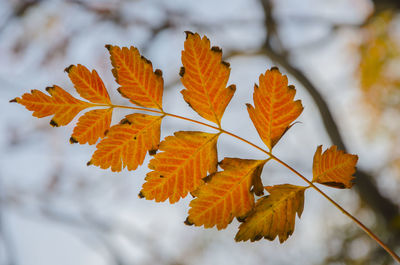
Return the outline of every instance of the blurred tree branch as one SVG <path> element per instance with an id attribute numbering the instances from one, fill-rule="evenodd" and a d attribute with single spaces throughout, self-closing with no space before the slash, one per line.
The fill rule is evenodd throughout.
<path id="1" fill-rule="evenodd" d="M 272 47 L 271 40 L 274 35 L 278 35 L 277 27 L 277 23 L 273 16 L 273 6 L 271 0 L 260 0 L 265 14 L 265 28 L 271 30 L 266 33 L 267 37 L 260 51 L 272 60 L 283 67 L 303 85 L 314 101 L 320 113 L 325 129 L 333 144 L 337 145 L 341 150 L 348 151 L 327 103 L 311 80 L 298 68 L 293 65 L 289 60 L 289 52 L 282 47 L 276 50 Z M 397 244 L 400 238 L 398 236 L 400 233 L 399 229 L 394 229 L 391 225 L 395 218 L 399 216 L 399 211 L 398 206 L 382 194 L 377 187 L 373 176 L 359 168 L 356 174 L 355 186 L 362 200 L 370 206 L 384 221 L 393 234 L 394 238 L 397 238 Z M 387 0 L 387 2 L 400 7 L 400 2 Z M 275 36 L 278 40 L 280 36 Z"/>

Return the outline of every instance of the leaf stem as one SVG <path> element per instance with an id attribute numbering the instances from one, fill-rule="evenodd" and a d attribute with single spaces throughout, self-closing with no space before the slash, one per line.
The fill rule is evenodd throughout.
<path id="1" fill-rule="evenodd" d="M 135 107 L 119 105 L 111 105 L 95 104 L 95 106 L 99 106 L 117 108 L 130 109 L 142 111 L 151 112 L 173 117 L 195 123 L 217 130 L 221 133 L 224 133 L 250 145 L 255 148 L 266 154 L 272 159 L 276 161 L 291 171 L 296 175 L 302 179 L 331 203 L 354 222 L 367 234 L 381 246 L 386 252 L 392 256 L 394 260 L 400 263 L 400 257 L 384 243 L 368 228 L 364 224 L 351 214 L 342 207 L 309 180 L 293 168 L 286 163 L 275 156 L 270 152 L 255 144 L 235 134 L 218 127 L 202 122 L 182 116 L 162 111 L 139 107 Z"/>

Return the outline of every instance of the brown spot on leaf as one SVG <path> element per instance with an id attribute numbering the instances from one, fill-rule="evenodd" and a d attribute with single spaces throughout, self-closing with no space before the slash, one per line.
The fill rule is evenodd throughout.
<path id="1" fill-rule="evenodd" d="M 151 61 L 147 59 L 147 58 L 142 55 L 141 54 L 141 59 L 145 61 L 147 64 L 152 65 Z"/>
<path id="2" fill-rule="evenodd" d="M 203 181 L 207 183 L 207 182 L 211 181 L 212 177 L 216 174 L 214 173 L 212 174 L 210 174 L 203 178 L 202 179 Z"/>
<path id="3" fill-rule="evenodd" d="M 222 64 L 229 68 L 230 67 L 230 63 L 229 63 L 225 61 L 221 61 Z"/>
<path id="4" fill-rule="evenodd" d="M 244 217 L 236 217 L 237 221 L 243 223 L 244 222 L 246 218 Z"/>
<path id="5" fill-rule="evenodd" d="M 181 67 L 179 73 L 180 76 L 183 77 L 185 73 L 185 68 L 183 67 Z"/>
<path id="6" fill-rule="evenodd" d="M 321 183 L 321 184 L 337 188 L 342 189 L 346 188 L 346 187 L 343 183 L 337 182 L 323 182 L 325 183 Z"/>
<path id="7" fill-rule="evenodd" d="M 148 151 L 149 155 L 153 156 L 157 153 L 157 149 L 153 149 Z"/>
<path id="8" fill-rule="evenodd" d="M 120 123 L 121 125 L 126 124 L 132 125 L 131 124 L 133 123 L 130 121 L 126 118 L 125 118 L 121 120 Z"/>
<path id="9" fill-rule="evenodd" d="M 219 53 L 222 53 L 222 49 L 221 48 L 217 46 L 213 46 L 211 49 L 211 51 Z"/>

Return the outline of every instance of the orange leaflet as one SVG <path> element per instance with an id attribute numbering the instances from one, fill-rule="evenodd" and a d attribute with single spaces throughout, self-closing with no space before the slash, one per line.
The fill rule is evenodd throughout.
<path id="1" fill-rule="evenodd" d="M 196 198 L 190 202 L 190 206 L 189 215 L 185 223 L 188 224 L 194 224 L 198 226 L 204 225 L 206 229 L 216 225 L 219 230 L 225 228 L 229 225 L 235 216 L 243 220 L 254 205 L 254 195 L 250 191 L 254 178 L 259 178 L 266 160 L 251 160 L 235 158 L 226 158 L 220 163 L 220 167 L 225 170 L 210 175 L 211 180 L 194 192 Z"/>
<path id="2" fill-rule="evenodd" d="M 259 86 L 255 85 L 253 94 L 254 106 L 247 104 L 248 111 L 251 119 L 259 134 L 264 143 L 266 144 L 270 151 L 283 135 L 290 127 L 292 122 L 301 114 L 303 107 L 300 100 L 293 101 L 296 91 L 293 86 L 288 86 L 288 80 L 286 76 L 281 74 L 278 69 L 279 68 L 274 67 L 271 70 L 267 70 L 265 74 L 261 74 L 259 78 Z"/>
<path id="3" fill-rule="evenodd" d="M 88 165 L 92 164 L 100 167 L 104 169 L 111 168 L 112 171 L 120 171 L 126 167 L 130 170 L 135 170 L 138 166 L 142 164 L 146 155 L 147 151 L 154 152 L 158 147 L 160 140 L 160 127 L 163 116 L 154 116 L 136 113 L 135 114 L 127 115 L 125 119 L 122 120 L 120 124 L 112 126 L 104 139 L 100 141 L 96 147 L 97 149 L 88 163 Z"/>
<path id="4" fill-rule="evenodd" d="M 91 145 L 96 143 L 99 138 L 103 138 L 108 130 L 109 130 L 112 116 L 112 107 L 107 109 L 100 109 L 92 110 L 86 113 L 80 117 L 71 137 L 70 140 L 71 143 L 77 143 L 83 144 L 87 143 Z"/>
<path id="5" fill-rule="evenodd" d="M 295 219 L 296 213 L 300 218 L 304 207 L 304 192 L 307 187 L 297 186 L 289 184 L 283 184 L 279 185 L 265 187 L 270 194 L 269 196 L 262 197 L 257 201 L 254 209 L 239 227 L 239 230 L 235 237 L 235 241 L 248 241 L 246 240 L 257 241 L 264 237 L 265 238 L 272 241 L 278 236 L 281 244 L 293 233 L 295 225 Z"/>
<path id="6" fill-rule="evenodd" d="M 157 153 L 153 159 L 149 162 L 149 168 L 153 170 L 147 174 L 145 182 L 139 196 L 150 200 L 155 199 L 156 202 L 164 201 L 169 198 L 170 203 L 174 203 L 186 196 L 188 192 L 192 192 L 205 182 L 201 179 L 207 177 L 207 172 L 214 173 L 217 169 L 217 150 L 216 145 L 219 134 L 212 134 L 203 132 L 187 131 L 174 132 L 174 136 L 168 136 L 160 145 L 160 150 L 165 152 Z"/>
<path id="7" fill-rule="evenodd" d="M 342 151 L 338 150 L 336 146 L 333 146 L 328 149 L 322 154 L 322 146 L 320 145 L 317 149 L 314 156 L 313 165 L 313 178 L 312 182 L 316 182 L 322 184 L 332 187 L 339 188 L 351 188 L 353 184 L 352 182 L 353 176 L 352 176 L 356 171 L 355 167 L 358 159 L 358 155 L 347 154 Z"/>
<path id="8" fill-rule="evenodd" d="M 80 95 L 82 97 L 94 103 L 105 104 L 110 105 L 111 103 L 108 92 L 105 87 L 103 82 L 95 70 L 91 72 L 83 65 L 78 64 L 78 66 L 72 65 L 65 69 L 69 76 L 75 88 Z"/>
<path id="9" fill-rule="evenodd" d="M 182 53 L 182 60 L 183 66 L 180 73 L 182 84 L 187 88 L 181 91 L 186 102 L 201 116 L 206 119 L 219 125 L 223 114 L 235 91 L 236 88 L 234 84 L 226 88 L 230 73 L 230 68 L 228 63 L 222 61 L 222 50 L 217 47 L 210 48 L 210 40 L 206 37 L 201 38 L 198 34 L 194 34 L 190 32 L 186 32 L 187 36 Z"/>
<path id="10" fill-rule="evenodd" d="M 118 89 L 122 96 L 126 97 L 133 103 L 137 105 L 149 108 L 156 108 L 162 110 L 163 82 L 162 74 L 161 70 L 157 69 L 153 72 L 152 63 L 144 57 L 140 55 L 139 51 L 134 46 L 129 48 L 125 47 L 120 48 L 119 46 L 106 45 L 106 47 L 109 51 L 111 56 L 110 56 L 113 67 L 112 72 L 118 84 L 121 85 Z"/>
<path id="11" fill-rule="evenodd" d="M 92 106 L 90 103 L 79 100 L 75 98 L 63 89 L 55 85 L 52 87 L 46 88 L 46 91 L 52 96 L 49 96 L 42 92 L 38 90 L 32 90 L 31 93 L 27 93 L 23 94 L 21 98 L 16 98 L 10 101 L 12 102 L 16 102 L 25 106 L 28 110 L 33 111 L 33 116 L 40 118 L 52 115 L 54 115 L 50 123 L 51 125 L 56 127 L 61 126 L 67 125 L 78 113 L 84 109 Z"/>

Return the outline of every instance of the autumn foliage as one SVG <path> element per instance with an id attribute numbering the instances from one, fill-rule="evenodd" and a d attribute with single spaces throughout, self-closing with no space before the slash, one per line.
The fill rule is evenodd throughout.
<path id="1" fill-rule="evenodd" d="M 258 147 L 267 157 L 263 160 L 256 160 L 240 158 L 224 158 L 219 162 L 217 143 L 220 135 L 226 133 L 240 140 L 245 140 L 221 128 L 221 122 L 224 112 L 236 90 L 235 85 L 228 85 L 230 65 L 222 60 L 222 49 L 210 46 L 209 38 L 188 32 L 182 53 L 181 82 L 185 88 L 181 92 L 184 100 L 206 121 L 202 124 L 215 129 L 213 133 L 198 131 L 178 131 L 162 140 L 160 139 L 161 121 L 167 116 L 198 122 L 178 115 L 165 112 L 162 107 L 163 79 L 161 70 L 153 69 L 151 62 L 142 56 L 135 47 L 106 46 L 110 54 L 113 75 L 119 86 L 118 91 L 134 105 L 122 106 L 113 104 L 102 80 L 95 70 L 91 71 L 81 65 L 73 65 L 65 69 L 74 87 L 83 100 L 77 99 L 59 86 L 48 87 L 46 94 L 37 89 L 11 100 L 25 106 L 37 118 L 52 116 L 50 124 L 54 126 L 63 126 L 68 124 L 81 112 L 88 109 L 78 120 L 70 139 L 71 143 L 96 145 L 96 150 L 88 164 L 115 171 L 134 170 L 142 164 L 147 154 L 154 156 L 148 166 L 151 171 L 147 174 L 139 196 L 157 202 L 167 201 L 175 203 L 189 194 L 193 195 L 185 224 L 224 229 L 236 218 L 241 222 L 235 240 L 241 241 L 265 239 L 274 240 L 277 236 L 282 244 L 294 231 L 296 215 L 300 217 L 303 211 L 305 190 L 317 183 L 336 188 L 351 188 L 357 156 L 344 153 L 333 146 L 322 153 L 322 146 L 318 147 L 314 156 L 313 177 L 308 186 L 299 186 L 288 184 L 265 186 L 261 177 L 263 169 L 270 160 L 279 160 L 270 152 L 301 114 L 303 107 L 300 100 L 295 100 L 296 90 L 275 66 L 261 74 L 253 94 L 253 104 L 246 104 L 249 115 L 260 137 L 269 151 Z M 120 107 L 141 111 L 128 115 L 117 124 L 111 125 L 113 109 Z"/>

